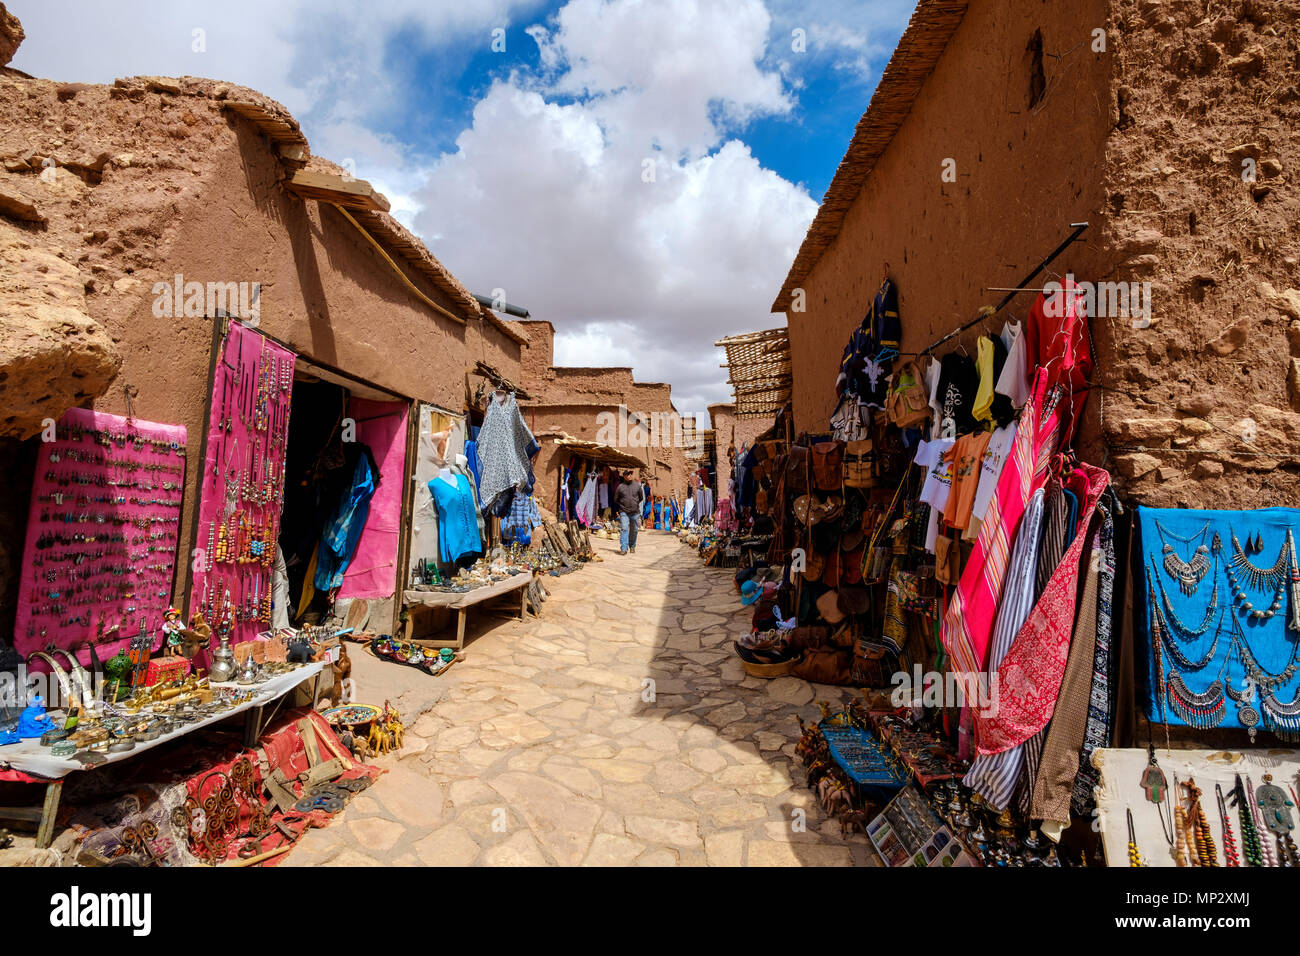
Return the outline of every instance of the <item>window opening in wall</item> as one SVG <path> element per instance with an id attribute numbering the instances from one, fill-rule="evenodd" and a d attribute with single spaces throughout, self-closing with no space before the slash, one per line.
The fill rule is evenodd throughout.
<path id="1" fill-rule="evenodd" d="M 1046 87 L 1045 71 L 1043 65 L 1043 40 L 1041 29 L 1036 29 L 1027 46 L 1027 51 L 1030 56 L 1030 77 L 1028 106 L 1031 110 L 1042 100 Z"/>

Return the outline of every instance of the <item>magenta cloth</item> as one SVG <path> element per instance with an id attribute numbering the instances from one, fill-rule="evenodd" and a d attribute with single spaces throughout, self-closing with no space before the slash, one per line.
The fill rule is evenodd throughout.
<path id="1" fill-rule="evenodd" d="M 71 650 L 96 637 L 101 617 L 106 631 L 120 626 L 120 639 L 96 645 L 96 655 L 102 663 L 125 647 L 143 624 L 146 633 L 155 635 L 155 648 L 161 641 L 160 627 L 172 593 L 178 530 L 184 486 L 186 430 L 183 426 L 141 421 L 84 409 L 68 409 L 56 427 L 55 441 L 40 444 L 34 478 L 16 612 L 14 648 L 25 655 L 52 645 Z M 67 605 L 69 586 L 86 588 L 107 579 L 132 588 L 127 594 L 80 605 Z M 52 535 L 84 535 L 102 540 L 66 545 L 46 544 Z M 152 485 L 146 488 L 75 482 L 81 476 Z M 95 570 L 115 565 L 128 566 L 131 572 L 123 575 L 94 575 Z M 125 436 L 121 443 L 76 432 L 78 428 Z M 168 443 L 160 447 L 129 441 L 126 436 Z M 62 564 L 60 556 L 83 556 L 80 565 Z M 89 664 L 89 647 L 74 651 L 83 665 Z M 89 520 L 68 522 L 56 515 L 87 516 Z M 121 543 L 101 539 L 121 534 Z M 89 499 L 112 496 L 116 501 L 94 501 Z M 151 540 L 150 534 L 171 535 Z M 113 552 L 94 558 L 100 550 Z M 157 470 L 137 466 L 157 465 Z"/>
<path id="2" fill-rule="evenodd" d="M 203 568 L 195 571 L 189 612 L 203 610 L 216 647 L 220 602 L 229 589 L 231 603 L 248 611 L 257 600 L 259 612 L 270 592 L 273 561 L 283 499 L 283 477 L 295 354 L 238 322 L 231 322 L 216 366 L 208 426 L 208 438 L 201 485 L 198 534 L 194 547 L 203 551 Z M 234 511 L 249 519 L 249 527 L 263 528 L 270 518 L 269 557 L 262 561 L 216 563 L 214 546 L 225 514 L 227 486 L 235 490 Z M 269 627 L 269 620 L 233 621 L 230 643 L 250 640 Z M 248 482 L 277 489 L 268 504 L 245 501 L 242 490 Z M 265 428 L 257 428 L 262 407 L 258 392 L 266 389 Z M 237 525 L 229 536 L 232 559 L 241 539 Z"/>
<path id="3" fill-rule="evenodd" d="M 356 423 L 356 439 L 369 446 L 379 471 L 379 485 L 370 500 L 368 516 L 352 560 L 345 572 L 338 594 L 339 598 L 380 598 L 394 596 L 397 586 L 396 567 L 403 502 L 408 405 L 401 401 L 385 402 L 353 397 L 349 399 L 348 414 Z"/>

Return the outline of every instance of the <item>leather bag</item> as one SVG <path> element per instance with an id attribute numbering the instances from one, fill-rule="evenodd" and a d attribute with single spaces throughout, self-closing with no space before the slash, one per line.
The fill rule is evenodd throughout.
<path id="1" fill-rule="evenodd" d="M 821 649 L 806 651 L 803 656 L 791 669 L 790 674 L 814 683 L 837 685 L 847 685 L 852 683 L 853 652 L 848 651 Z"/>
<path id="2" fill-rule="evenodd" d="M 896 380 L 900 380 L 905 376 L 911 376 L 913 383 L 901 386 L 890 393 L 886 401 L 886 410 L 889 421 L 900 429 L 919 426 L 929 419 L 931 411 L 925 386 L 925 377 L 916 361 L 911 361 L 900 370 Z"/>
<path id="3" fill-rule="evenodd" d="M 836 440 L 816 443 L 811 448 L 811 465 L 813 481 L 817 489 L 823 491 L 839 491 L 842 483 L 842 463 L 844 452 L 844 443 Z"/>
<path id="4" fill-rule="evenodd" d="M 784 475 L 785 479 L 786 492 L 793 497 L 808 493 L 809 477 L 809 448 L 805 446 L 795 445 L 790 448 L 786 458 Z"/>
<path id="5" fill-rule="evenodd" d="M 870 488 L 876 485 L 874 445 L 871 439 L 846 442 L 843 454 L 843 485 L 848 488 Z"/>
<path id="6" fill-rule="evenodd" d="M 960 582 L 962 560 L 960 540 L 945 534 L 936 538 L 935 546 L 936 550 L 935 577 L 939 582 L 951 586 L 955 586 Z"/>

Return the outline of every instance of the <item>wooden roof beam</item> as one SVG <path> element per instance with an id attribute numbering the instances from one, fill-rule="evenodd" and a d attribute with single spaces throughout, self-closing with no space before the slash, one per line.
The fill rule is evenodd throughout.
<path id="1" fill-rule="evenodd" d="M 332 203 L 348 208 L 387 212 L 390 206 L 386 198 L 374 189 L 368 181 L 303 169 L 298 169 L 285 183 L 285 188 L 302 198 Z"/>

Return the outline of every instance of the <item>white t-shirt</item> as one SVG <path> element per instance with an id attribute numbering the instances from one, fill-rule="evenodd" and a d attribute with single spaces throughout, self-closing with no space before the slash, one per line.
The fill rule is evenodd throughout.
<path id="1" fill-rule="evenodd" d="M 972 516 L 977 518 L 982 522 L 1014 442 L 1017 425 L 1013 422 L 994 430 L 991 434 L 981 461 L 979 481 L 972 508 Z"/>
<path id="2" fill-rule="evenodd" d="M 933 357 L 930 364 L 925 373 L 926 385 L 928 392 L 928 402 L 932 411 L 931 422 L 931 437 L 937 437 L 940 431 L 943 414 L 941 405 L 938 398 L 938 389 L 941 376 L 941 362 Z"/>
<path id="3" fill-rule="evenodd" d="M 1018 409 L 1023 407 L 1029 399 L 1026 362 L 1026 342 L 1021 323 L 1007 323 L 1001 336 L 1007 345 L 1007 356 L 1001 373 L 995 386 L 995 392 L 1009 398 L 1014 408 Z"/>
<path id="4" fill-rule="evenodd" d="M 927 474 L 919 499 L 928 504 L 936 511 L 941 513 L 946 506 L 952 483 L 951 460 L 944 461 L 944 455 L 954 444 L 956 440 L 939 438 L 932 441 L 918 441 L 915 463 L 927 469 Z"/>

